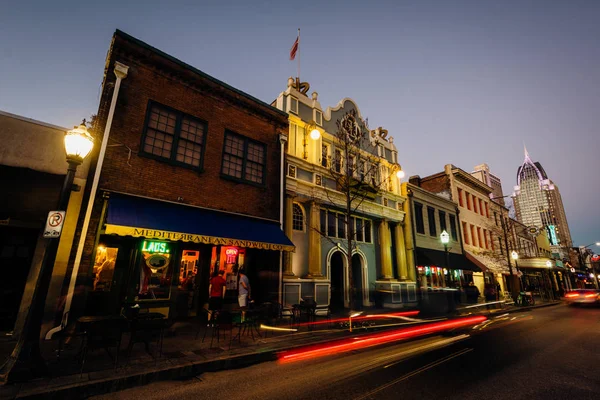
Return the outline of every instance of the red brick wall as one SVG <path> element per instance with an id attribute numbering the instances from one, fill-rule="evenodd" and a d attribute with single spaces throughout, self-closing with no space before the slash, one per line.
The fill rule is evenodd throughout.
<path id="1" fill-rule="evenodd" d="M 430 178 L 422 178 L 420 186 L 424 189 L 429 191 L 433 193 L 448 192 L 450 191 L 450 181 L 447 175 L 444 174 L 442 175 Z"/>
<path id="2" fill-rule="evenodd" d="M 98 142 L 91 157 L 96 158 L 106 124 L 116 78 L 113 72 L 115 60 L 129 66 L 128 76 L 122 80 L 97 194 L 78 275 L 83 278 L 90 273 L 95 239 L 99 227 L 103 190 L 117 191 L 176 202 L 182 196 L 181 203 L 234 212 L 275 220 L 279 220 L 279 193 L 280 145 L 278 135 L 288 133 L 288 119 L 286 115 L 220 84 L 209 78 L 203 77 L 155 51 L 116 34 L 109 53 L 94 134 Z M 209 127 L 205 137 L 206 147 L 202 172 L 173 165 L 138 155 L 148 107 L 150 99 L 205 121 Z M 224 134 L 226 129 L 266 144 L 267 158 L 266 184 L 263 188 L 220 178 Z M 85 201 L 89 193 L 96 161 L 92 158 L 92 163 Z M 81 233 L 82 214 L 76 236 L 76 243 Z M 74 260 L 75 246 L 70 260 Z M 70 262 L 68 276 L 72 267 Z"/>
<path id="3" fill-rule="evenodd" d="M 101 188 L 173 201 L 183 196 L 183 203 L 274 219 L 279 219 L 279 176 L 280 146 L 277 134 L 286 132 L 287 117 L 267 109 L 262 116 L 250 110 L 240 102 L 221 97 L 208 87 L 197 88 L 204 84 L 201 79 L 193 86 L 151 65 L 144 64 L 121 48 L 129 48 L 129 43 L 121 43 L 118 36 L 112 54 L 112 58 L 129 66 L 128 76 L 122 82 L 110 135 L 111 141 L 106 153 L 99 186 Z M 208 122 L 203 172 L 175 166 L 138 155 L 148 106 L 150 99 Z M 224 133 L 226 129 L 259 141 L 267 146 L 267 160 L 266 187 L 259 187 L 220 178 Z M 132 151 L 128 165 L 128 146 Z M 108 77 L 114 82 L 114 76 L 110 71 Z M 120 143 L 125 146 L 112 146 Z"/>

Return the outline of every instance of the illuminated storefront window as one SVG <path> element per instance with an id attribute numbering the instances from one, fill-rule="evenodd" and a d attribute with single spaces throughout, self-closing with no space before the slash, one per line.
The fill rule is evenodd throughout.
<path id="1" fill-rule="evenodd" d="M 115 269 L 115 264 L 118 252 L 118 248 L 108 247 L 101 245 L 99 245 L 96 252 L 96 257 L 93 269 L 94 276 L 93 291 L 110 291 L 112 286 L 113 277 Z"/>
<path id="2" fill-rule="evenodd" d="M 136 300 L 145 300 L 168 299 L 170 298 L 172 275 L 171 256 L 169 243 L 163 242 L 147 241 L 143 241 L 141 252 L 142 256 L 140 261 L 139 270 L 139 282 Z"/>

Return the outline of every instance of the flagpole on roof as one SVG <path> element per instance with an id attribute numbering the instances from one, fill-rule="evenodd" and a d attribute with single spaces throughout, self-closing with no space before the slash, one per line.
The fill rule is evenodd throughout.
<path id="1" fill-rule="evenodd" d="M 300 28 L 298 28 L 298 56 L 297 73 L 298 85 L 299 85 L 300 79 Z M 299 89 L 299 87 L 298 86 L 298 91 Z"/>

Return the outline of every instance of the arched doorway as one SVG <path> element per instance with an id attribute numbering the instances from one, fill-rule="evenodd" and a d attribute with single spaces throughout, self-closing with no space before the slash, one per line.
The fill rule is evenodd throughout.
<path id="1" fill-rule="evenodd" d="M 330 308 L 333 310 L 340 310 L 344 308 L 344 265 L 343 252 L 337 251 L 331 255 L 330 264 L 331 295 L 330 304 Z"/>
<path id="2" fill-rule="evenodd" d="M 352 279 L 353 277 L 355 291 L 354 292 L 354 309 L 358 310 L 362 309 L 363 303 L 362 299 L 363 299 L 364 288 L 363 285 L 363 276 L 362 272 L 363 266 L 362 258 L 359 254 L 355 253 L 352 257 Z"/>

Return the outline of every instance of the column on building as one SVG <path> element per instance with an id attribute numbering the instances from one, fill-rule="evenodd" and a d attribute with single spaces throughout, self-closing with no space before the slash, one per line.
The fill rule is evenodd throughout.
<path id="1" fill-rule="evenodd" d="M 396 245 L 396 262 L 398 270 L 398 275 L 401 280 L 407 280 L 409 276 L 408 272 L 407 257 L 403 227 L 401 223 L 397 223 L 394 228 L 394 237 Z"/>
<path id="2" fill-rule="evenodd" d="M 285 210 L 284 231 L 286 235 L 289 239 L 293 241 L 293 198 L 290 196 L 286 196 L 285 201 Z M 294 276 L 293 269 L 293 252 L 284 252 L 284 264 L 283 277 L 289 278 Z"/>
<path id="3" fill-rule="evenodd" d="M 308 273 L 308 277 L 316 278 L 323 277 L 321 265 L 321 237 L 319 232 L 320 216 L 320 210 L 318 204 L 314 201 L 310 203 L 309 226 L 308 224 L 309 234 L 308 265 L 309 269 Z"/>
<path id="4" fill-rule="evenodd" d="M 410 281 L 416 281 L 415 263 L 414 252 L 414 242 L 412 229 L 411 224 L 411 220 L 412 216 L 407 212 L 405 216 L 405 220 L 402 226 L 404 235 L 405 242 L 407 274 L 407 279 Z M 408 207 L 404 210 L 410 210 L 410 207 Z"/>
<path id="5" fill-rule="evenodd" d="M 391 234 L 388 221 L 384 219 L 380 222 L 379 227 L 379 245 L 381 264 L 381 270 L 380 275 L 381 279 L 393 279 L 392 269 L 391 246 Z"/>

